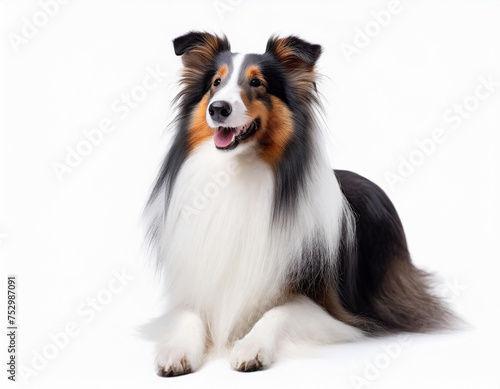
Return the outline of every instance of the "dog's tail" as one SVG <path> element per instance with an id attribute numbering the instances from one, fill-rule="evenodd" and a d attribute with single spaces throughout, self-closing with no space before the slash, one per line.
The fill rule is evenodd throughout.
<path id="1" fill-rule="evenodd" d="M 373 334 L 396 331 L 415 332 L 425 332 L 450 328 L 460 321 L 456 317 L 441 299 L 433 293 L 433 285 L 431 275 L 417 268 L 412 264 L 402 224 L 393 205 L 381 188 L 365 178 L 348 171 L 336 170 L 335 173 L 351 209 L 345 217 L 345 236 L 342 244 L 338 270 L 337 297 L 342 306 L 355 317 L 353 324 Z M 349 237 L 349 223 L 355 224 L 355 232 Z"/>

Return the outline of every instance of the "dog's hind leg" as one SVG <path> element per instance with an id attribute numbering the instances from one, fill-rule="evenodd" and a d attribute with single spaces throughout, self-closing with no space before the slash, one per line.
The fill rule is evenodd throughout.
<path id="1" fill-rule="evenodd" d="M 317 344 L 329 344 L 355 340 L 363 337 L 363 332 L 334 318 L 318 305 L 306 296 L 297 294 L 292 296 L 288 301 L 281 305 L 273 307 L 261 317 L 246 336 L 235 343 L 231 353 L 231 366 L 238 371 L 254 371 L 268 367 L 273 361 L 276 349 L 282 341 L 305 342 Z"/>

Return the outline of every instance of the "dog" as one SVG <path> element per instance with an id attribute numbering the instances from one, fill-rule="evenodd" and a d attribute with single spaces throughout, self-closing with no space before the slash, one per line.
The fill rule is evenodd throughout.
<path id="1" fill-rule="evenodd" d="M 399 332 L 425 332 L 448 328 L 455 316 L 432 291 L 429 274 L 418 269 L 412 264 L 400 218 L 388 197 L 376 184 L 353 172 L 330 169 L 316 116 L 320 105 L 316 83 L 315 65 L 322 52 L 321 45 L 308 43 L 296 36 L 269 38 L 264 54 L 240 54 L 231 52 L 227 38 L 204 32 L 190 32 L 173 40 L 175 54 L 183 59 L 181 90 L 176 99 L 178 109 L 175 134 L 146 207 L 148 237 L 164 281 L 170 304 L 157 346 L 156 362 L 160 376 L 175 376 L 197 371 L 209 352 L 227 353 L 232 367 L 239 371 L 253 371 L 269 367 L 275 359 L 277 350 L 285 343 L 328 344 L 357 340 L 364 337 Z"/>

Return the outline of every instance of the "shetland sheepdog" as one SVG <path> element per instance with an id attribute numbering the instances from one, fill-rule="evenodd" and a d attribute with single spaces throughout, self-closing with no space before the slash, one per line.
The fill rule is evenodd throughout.
<path id="1" fill-rule="evenodd" d="M 432 294 L 428 274 L 416 268 L 411 261 L 402 224 L 391 201 L 377 185 L 353 172 L 332 169 L 329 165 L 316 116 L 319 100 L 316 85 L 315 65 L 322 51 L 321 45 L 309 43 L 295 36 L 269 38 L 264 54 L 241 54 L 231 52 L 228 39 L 203 32 L 190 32 L 173 40 L 175 54 L 182 57 L 181 90 L 177 97 L 178 115 L 175 121 L 176 132 L 147 205 L 148 232 L 170 303 L 157 348 L 156 362 L 160 376 L 176 376 L 197 370 L 211 351 L 227 352 L 232 367 L 239 371 L 255 371 L 271 365 L 279 348 L 286 343 L 326 344 L 356 340 L 366 336 L 397 332 L 424 332 L 448 327 L 453 315 L 441 300 Z"/>

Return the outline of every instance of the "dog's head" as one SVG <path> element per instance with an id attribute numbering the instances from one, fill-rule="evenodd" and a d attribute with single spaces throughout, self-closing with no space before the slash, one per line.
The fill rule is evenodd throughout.
<path id="1" fill-rule="evenodd" d="M 205 140 L 213 138 L 215 148 L 222 150 L 234 150 L 246 144 L 257 146 L 263 159 L 272 164 L 277 163 L 303 119 L 301 113 L 306 110 L 316 101 L 314 66 L 321 53 L 321 47 L 304 41 L 294 36 L 284 38 L 270 37 L 264 54 L 240 54 L 231 52 L 228 40 L 208 33 L 191 32 L 174 40 L 175 55 L 182 56 L 184 67 L 181 82 L 183 86 L 180 96 L 183 105 L 190 117 L 188 129 L 188 146 L 191 151 Z"/>

